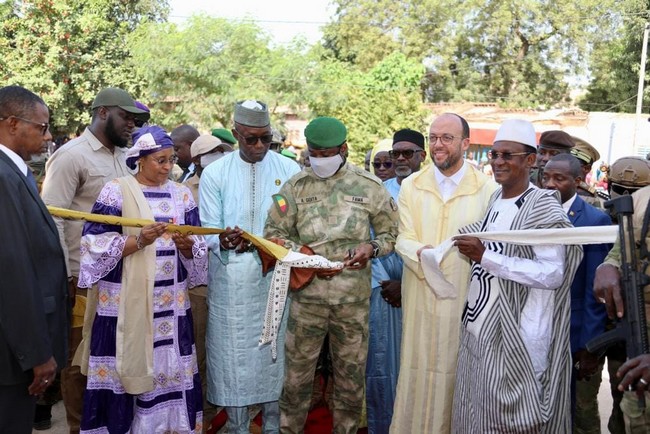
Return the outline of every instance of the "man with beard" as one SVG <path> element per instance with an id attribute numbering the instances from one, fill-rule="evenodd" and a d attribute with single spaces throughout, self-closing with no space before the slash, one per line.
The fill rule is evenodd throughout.
<path id="1" fill-rule="evenodd" d="M 403 263 L 398 254 L 394 252 L 372 260 L 372 287 L 370 303 L 369 346 L 366 370 L 366 400 L 369 431 L 376 433 L 388 432 L 393 412 L 395 392 L 399 370 L 399 361 L 402 329 L 401 286 Z M 395 176 L 383 182 L 393 199 L 397 202 L 402 181 L 411 174 L 419 171 L 422 162 L 426 156 L 424 136 L 419 132 L 403 128 L 395 133 L 392 140 L 392 148 L 388 153 L 393 163 Z"/>
<path id="2" fill-rule="evenodd" d="M 449 433 L 451 429 L 451 408 L 454 390 L 460 320 L 469 276 L 469 262 L 456 252 L 446 260 L 443 269 L 445 275 L 452 276 L 454 285 L 463 290 L 454 298 L 439 296 L 425 284 L 420 257 L 422 250 L 435 246 L 458 233 L 458 229 L 479 219 L 484 215 L 489 199 L 496 186 L 490 179 L 472 165 L 464 163 L 463 154 L 470 145 L 468 124 L 461 116 L 447 112 L 435 119 L 429 130 L 429 151 L 433 164 L 403 180 L 399 197 L 399 209 L 400 221 L 396 249 L 404 262 L 402 282 L 402 349 L 394 410 L 390 431 L 397 433 Z"/>
<path id="3" fill-rule="evenodd" d="M 135 125 L 136 116 L 147 113 L 135 105 L 133 98 L 124 90 L 117 88 L 105 88 L 98 93 L 92 104 L 92 121 L 81 136 L 68 142 L 52 155 L 46 165 L 46 176 L 43 184 L 42 197 L 46 205 L 90 213 L 93 205 L 104 185 L 111 180 L 128 174 L 125 158 L 125 151 Z M 70 296 L 73 304 L 77 288 L 77 281 L 79 272 L 80 242 L 84 222 L 79 220 L 64 220 L 60 218 L 54 218 L 66 260 Z M 68 366 L 61 371 L 61 387 L 70 433 L 79 432 L 79 425 L 86 379 L 80 372 L 78 366 Z M 81 331 L 73 328 L 70 341 L 70 355 L 74 353 L 81 339 Z M 37 408 L 37 416 L 48 417 L 51 407 L 43 409 Z M 78 289 L 79 295 L 85 295 L 85 290 Z"/>

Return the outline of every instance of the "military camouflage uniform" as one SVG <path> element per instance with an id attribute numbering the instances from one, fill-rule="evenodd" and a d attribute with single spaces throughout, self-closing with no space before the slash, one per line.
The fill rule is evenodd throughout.
<path id="1" fill-rule="evenodd" d="M 285 375 L 284 386 L 280 401 L 282 433 L 302 432 L 307 416 L 316 364 L 325 335 L 329 332 L 333 368 L 334 388 L 331 402 L 335 433 L 356 433 L 362 408 L 367 351 L 370 286 L 370 265 L 361 270 L 345 270 L 330 280 L 317 278 L 301 291 L 292 293 L 285 348 Z M 316 177 L 310 167 L 291 178 L 274 198 L 265 229 L 265 237 L 276 237 L 288 241 L 288 246 L 296 251 L 303 245 L 310 245 L 315 253 L 332 260 L 343 260 L 348 250 L 370 241 L 370 226 L 374 228 L 381 256 L 393 251 L 397 232 L 398 219 L 397 206 L 378 178 L 350 164 L 346 164 L 333 176 L 324 180 Z"/>
<path id="2" fill-rule="evenodd" d="M 625 391 L 620 406 L 623 416 L 625 427 L 625 432 L 629 434 L 650 434 L 650 393 L 646 391 L 646 404 L 645 408 L 639 408 L 638 398 L 635 392 Z M 650 187 L 646 187 L 633 193 L 634 206 L 633 223 L 635 240 L 639 240 L 645 212 L 646 208 L 649 204 L 650 194 Z M 604 263 L 611 264 L 620 268 L 620 244 L 618 239 L 614 246 L 605 259 Z M 644 288 L 645 310 L 646 318 L 650 318 L 650 285 Z M 647 332 L 650 337 L 650 322 L 647 323 Z M 650 236 L 648 236 L 645 241 L 648 246 L 650 246 Z M 645 270 L 646 275 L 650 275 L 650 267 Z"/>
<path id="3" fill-rule="evenodd" d="M 593 206 L 601 210 L 605 211 L 604 205 L 604 201 L 607 200 L 606 195 L 601 196 L 597 193 L 595 188 L 590 186 L 583 181 L 582 180 L 577 189 L 577 194 L 580 195 L 583 200 Z"/>

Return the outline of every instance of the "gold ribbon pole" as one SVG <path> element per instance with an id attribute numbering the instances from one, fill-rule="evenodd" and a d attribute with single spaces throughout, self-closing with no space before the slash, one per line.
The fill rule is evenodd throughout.
<path id="1" fill-rule="evenodd" d="M 52 216 L 68 219 L 81 220 L 98 223 L 121 226 L 138 227 L 142 228 L 147 225 L 155 223 L 155 221 L 144 219 L 127 218 L 116 216 L 103 215 L 71 210 L 52 206 L 47 206 L 48 210 Z M 243 238 L 249 241 L 255 246 L 263 250 L 277 259 L 281 260 L 290 252 L 285 248 L 263 238 L 256 236 L 244 231 Z M 184 235 L 214 235 L 223 233 L 225 229 L 185 225 L 170 224 L 167 227 L 167 232 L 174 233 L 180 233 Z"/>

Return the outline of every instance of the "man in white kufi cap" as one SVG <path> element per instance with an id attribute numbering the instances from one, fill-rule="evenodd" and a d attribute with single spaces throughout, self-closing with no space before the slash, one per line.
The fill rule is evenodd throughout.
<path id="1" fill-rule="evenodd" d="M 517 245 L 498 242 L 482 242 L 477 238 L 462 235 L 454 238 L 458 251 L 472 261 L 472 269 L 467 298 L 462 316 L 460 345 L 453 407 L 452 432 L 511 432 L 550 433 L 571 432 L 569 332 L 570 326 L 570 287 L 582 254 L 581 246 L 545 245 Z M 502 186 L 493 196 L 483 220 L 461 229 L 460 233 L 571 227 L 566 213 L 562 207 L 557 192 L 539 189 L 529 182 L 529 172 L 536 159 L 536 136 L 533 125 L 528 121 L 513 119 L 504 122 L 497 133 L 489 157 L 496 182 Z"/>

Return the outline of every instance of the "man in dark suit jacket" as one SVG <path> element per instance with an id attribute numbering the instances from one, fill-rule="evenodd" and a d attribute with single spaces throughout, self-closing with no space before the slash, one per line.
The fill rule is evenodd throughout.
<path id="1" fill-rule="evenodd" d="M 39 196 L 34 179 L 25 163 L 34 154 L 40 153 L 44 141 L 52 139 L 49 129 L 49 111 L 42 99 L 28 90 L 18 86 L 0 87 L 0 433 L 31 433 L 37 396 L 42 394 L 56 376 L 57 366 L 64 366 L 67 355 L 67 277 L 63 254 L 55 224 Z"/>
<path id="2" fill-rule="evenodd" d="M 602 362 L 597 356 L 584 349 L 588 341 L 604 332 L 607 318 L 605 307 L 595 299 L 592 289 L 596 268 L 602 263 L 610 248 L 611 244 L 583 245 L 584 253 L 583 259 L 576 272 L 571 289 L 571 319 L 570 340 L 574 367 L 572 375 L 572 402 L 573 428 L 575 433 L 592 432 L 600 427 L 597 398 L 601 378 Z M 577 188 L 582 180 L 581 164 L 576 158 L 568 154 L 560 154 L 552 158 L 545 166 L 542 182 L 545 188 L 559 191 L 563 205 L 571 222 L 575 227 L 611 225 L 611 219 L 606 214 L 587 203 L 577 193 Z"/>

